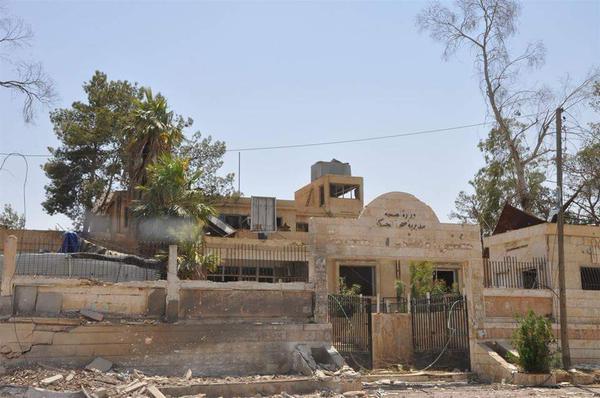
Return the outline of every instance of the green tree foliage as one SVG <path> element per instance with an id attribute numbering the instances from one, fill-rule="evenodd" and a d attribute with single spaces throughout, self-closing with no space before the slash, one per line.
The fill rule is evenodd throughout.
<path id="1" fill-rule="evenodd" d="M 60 145 L 56 148 L 48 148 L 52 156 L 43 167 L 46 175 L 50 181 L 46 187 L 46 200 L 41 204 L 49 214 L 64 214 L 71 218 L 80 227 L 86 230 L 90 211 L 97 202 L 107 198 L 109 192 L 124 185 L 127 179 L 124 172 L 126 155 L 124 149 L 129 139 L 126 130 L 131 123 L 136 102 L 141 96 L 140 90 L 137 86 L 126 81 L 109 81 L 106 74 L 97 71 L 89 82 L 84 83 L 83 89 L 87 96 L 87 102 L 79 101 L 73 103 L 70 108 L 56 109 L 49 116 Z"/>
<path id="2" fill-rule="evenodd" d="M 428 293 L 432 295 L 447 293 L 449 290 L 444 281 L 434 279 L 434 263 L 427 261 L 422 261 L 420 262 L 412 262 L 409 264 L 409 268 L 411 284 L 411 293 L 412 297 L 417 298 L 425 297 Z"/>
<path id="3" fill-rule="evenodd" d="M 133 117 L 127 129 L 130 134 L 128 149 L 128 173 L 130 180 L 130 188 L 146 182 L 148 166 L 155 162 L 162 154 L 171 153 L 183 142 L 183 129 L 193 124 L 191 119 L 186 120 L 181 116 L 175 115 L 173 111 L 169 110 L 166 98 L 159 94 L 155 96 L 149 88 L 141 88 L 143 99 L 135 99 Z"/>
<path id="4" fill-rule="evenodd" d="M 203 137 L 200 132 L 196 132 L 190 140 L 185 140 L 178 152 L 180 156 L 189 159 L 190 170 L 201 171 L 199 177 L 192 187 L 202 190 L 207 200 L 213 200 L 218 197 L 233 195 L 234 191 L 233 185 L 235 174 L 229 173 L 223 176 L 217 175 L 223 164 L 223 157 L 226 151 L 226 144 L 222 141 L 213 141 L 211 136 Z"/>
<path id="5" fill-rule="evenodd" d="M 510 39 L 516 34 L 520 5 L 515 0 L 488 0 L 484 1 L 458 0 L 451 7 L 436 1 L 427 5 L 417 17 L 418 27 L 444 46 L 443 57 L 447 60 L 460 49 L 467 48 L 472 54 L 486 104 L 495 124 L 487 139 L 479 145 L 487 163 L 470 182 L 474 193 L 460 192 L 456 201 L 456 211 L 451 215 L 465 222 L 480 222 L 484 234 L 488 234 L 496 223 L 501 208 L 507 201 L 529 213 L 544 217 L 548 215 L 551 190 L 545 186 L 554 146 L 553 128 L 555 121 L 555 109 L 561 107 L 567 110 L 577 106 L 589 98 L 592 84 L 599 72 L 594 71 L 580 83 L 572 87 L 563 87 L 555 93 L 546 87 L 531 84 L 532 79 L 525 79 L 526 70 L 533 70 L 544 64 L 545 50 L 541 42 L 531 43 L 519 53 L 510 48 Z"/>
<path id="6" fill-rule="evenodd" d="M 565 160 L 566 182 L 566 190 L 568 197 L 566 202 L 567 210 L 567 218 L 570 223 L 593 224 L 600 225 L 600 122 L 592 122 L 589 127 L 590 134 L 585 134 L 588 138 L 575 155 L 567 156 Z M 594 95 L 590 105 L 596 111 L 596 115 L 600 115 L 600 80 L 594 84 Z"/>
<path id="7" fill-rule="evenodd" d="M 549 372 L 553 357 L 551 350 L 551 344 L 555 342 L 551 323 L 549 319 L 541 315 L 537 315 L 531 310 L 523 317 L 517 317 L 518 326 L 513 334 L 512 339 L 513 345 L 519 356 L 516 361 L 526 372 L 537 373 L 545 373 Z"/>
<path id="8" fill-rule="evenodd" d="M 156 162 L 148 164 L 146 168 L 146 184 L 136 187 L 141 194 L 141 198 L 133 204 L 133 213 L 140 221 L 140 230 L 152 238 L 177 242 L 178 246 L 178 274 L 181 279 L 204 279 L 207 271 L 214 271 L 221 261 L 217 256 L 210 254 L 205 254 L 204 247 L 205 246 L 203 229 L 208 217 L 215 214 L 214 209 L 205 203 L 205 198 L 202 191 L 192 188 L 197 182 L 201 175 L 199 171 L 194 172 L 190 170 L 188 159 L 177 157 L 167 152 L 159 156 Z"/>
<path id="9" fill-rule="evenodd" d="M 9 229 L 23 229 L 25 226 L 25 219 L 23 215 L 18 213 L 14 210 L 10 204 L 5 204 L 2 213 L 0 213 L 0 228 Z"/>
<path id="10" fill-rule="evenodd" d="M 339 293 L 340 295 L 351 296 L 359 295 L 361 291 L 362 287 L 361 288 L 360 284 L 355 283 L 351 285 L 349 285 L 346 281 L 344 277 L 339 277 L 338 283 L 339 287 Z"/>
<path id="11" fill-rule="evenodd" d="M 166 153 L 160 156 L 155 163 L 151 163 L 146 167 L 147 177 L 147 182 L 136 189 L 141 193 L 141 199 L 137 201 L 133 208 L 133 214 L 140 218 L 166 217 L 185 218 L 197 221 L 205 221 L 209 215 L 214 215 L 214 210 L 205 203 L 203 191 L 192 188 L 201 176 L 201 171 L 190 171 L 189 160 Z"/>
<path id="12" fill-rule="evenodd" d="M 192 125 L 192 119 L 185 119 L 171 111 L 165 98 L 161 94 L 154 95 L 151 90 L 126 81 L 110 81 L 104 73 L 96 72 L 89 82 L 84 83 L 83 88 L 88 100 L 75 102 L 70 107 L 53 111 L 50 116 L 60 147 L 49 148 L 52 156 L 43 168 L 50 181 L 46 188 L 46 199 L 42 204 L 49 214 L 65 214 L 73 220 L 76 226 L 87 232 L 91 210 L 96 206 L 101 206 L 112 191 L 122 189 L 132 190 L 147 181 L 147 167 L 153 163 L 163 154 L 177 154 L 190 159 L 187 167 L 188 171 L 199 174 L 192 182 L 192 187 L 200 190 L 205 201 L 220 195 L 230 195 L 233 175 L 220 177 L 216 174 L 222 165 L 225 143 L 213 140 L 210 136 L 203 138 L 197 132 L 191 140 L 184 140 L 183 129 Z"/>

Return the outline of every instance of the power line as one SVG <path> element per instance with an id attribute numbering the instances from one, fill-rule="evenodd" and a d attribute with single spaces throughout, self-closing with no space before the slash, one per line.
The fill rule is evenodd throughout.
<path id="1" fill-rule="evenodd" d="M 23 217 L 24 223 L 26 223 L 27 217 L 26 194 L 26 187 L 28 179 L 28 175 L 29 165 L 27 160 L 26 155 L 20 153 L 12 152 L 7 154 L 3 153 L 0 154 L 1 155 L 5 156 L 0 165 L 0 170 L 2 170 L 7 160 L 12 156 L 20 156 L 24 160 L 25 164 L 25 174 L 23 184 Z"/>
<path id="2" fill-rule="evenodd" d="M 240 152 L 266 150 L 284 149 L 310 147 L 341 144 L 363 142 L 382 140 L 396 138 L 429 134 L 448 132 L 493 124 L 495 122 L 483 122 L 481 123 L 477 123 L 437 129 L 420 130 L 395 134 L 379 136 L 366 137 L 354 139 L 328 141 L 318 142 L 271 146 L 253 147 L 238 148 L 225 150 L 228 152 Z M 23 156 L 30 157 L 39 157 L 48 158 L 52 156 L 51 154 L 23 154 Z M 0 155 L 8 155 L 8 153 L 0 152 Z"/>
<path id="3" fill-rule="evenodd" d="M 250 151 L 265 150 L 282 149 L 297 148 L 330 145 L 352 143 L 372 141 L 403 137 L 437 133 L 446 132 L 463 129 L 482 126 L 491 124 L 490 122 L 479 123 L 459 126 L 427 130 L 423 130 L 411 132 L 380 136 L 369 137 L 345 140 L 340 140 L 297 144 L 257 147 L 251 147 L 232 149 L 227 149 L 227 152 L 235 152 Z"/>

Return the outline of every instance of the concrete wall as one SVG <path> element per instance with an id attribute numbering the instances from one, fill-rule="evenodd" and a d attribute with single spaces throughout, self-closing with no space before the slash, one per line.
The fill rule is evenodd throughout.
<path id="1" fill-rule="evenodd" d="M 229 287 L 213 286 L 212 290 L 197 285 L 201 284 L 195 281 L 196 287 L 183 287 L 180 292 L 179 318 L 184 319 L 252 319 L 256 320 L 263 319 L 276 319 L 300 322 L 307 322 L 313 317 L 313 296 L 312 285 L 303 283 L 285 284 L 275 284 L 268 289 L 255 282 L 240 282 L 226 283 Z M 201 283 L 205 286 L 210 283 Z"/>
<path id="2" fill-rule="evenodd" d="M 485 314 L 487 321 L 491 318 L 500 318 L 500 321 L 513 321 L 517 315 L 525 315 L 530 309 L 536 313 L 546 315 L 551 317 L 553 312 L 553 294 L 550 290 L 512 289 L 496 289 L 486 288 L 484 291 L 484 298 Z"/>
<path id="3" fill-rule="evenodd" d="M 89 281 L 81 280 L 70 280 L 46 278 L 16 277 L 13 281 L 15 287 L 14 312 L 19 315 L 55 316 L 70 312 L 77 312 L 82 309 L 89 309 L 101 312 L 109 316 L 129 318 L 142 316 L 153 318 L 158 318 L 164 316 L 166 281 L 146 282 L 135 282 L 112 284 L 95 284 Z"/>
<path id="4" fill-rule="evenodd" d="M 480 340 L 509 340 L 516 325 L 511 312 L 522 312 L 529 308 L 540 314 L 551 315 L 555 321 L 553 327 L 558 338 L 559 305 L 557 295 L 558 289 L 557 248 L 556 224 L 546 223 L 500 234 L 485 238 L 484 245 L 489 248 L 491 260 L 500 260 L 505 257 L 513 257 L 520 261 L 529 261 L 535 257 L 545 257 L 550 270 L 551 289 L 535 290 L 509 289 L 484 289 L 484 307 L 483 314 L 485 326 L 479 333 Z M 600 291 L 582 290 L 580 271 L 581 266 L 600 267 L 600 226 L 565 225 L 565 259 L 567 308 L 571 354 L 573 364 L 583 364 L 587 363 L 600 364 Z"/>
<path id="5" fill-rule="evenodd" d="M 208 375 L 214 376 L 260 374 L 279 374 L 293 372 L 293 354 L 297 344 L 305 344 L 310 347 L 329 347 L 331 342 L 331 329 L 329 325 L 309 324 L 259 324 L 253 323 L 231 324 L 223 323 L 209 324 L 205 323 L 153 324 L 97 324 L 79 325 L 79 321 L 66 319 L 44 320 L 20 320 L 15 323 L 0 323 L 0 366 L 11 367 L 27 365 L 84 366 L 96 357 L 100 356 L 113 362 L 120 367 L 135 368 L 148 373 L 157 373 L 167 375 L 183 375 L 189 367 L 195 376 Z"/>
<path id="6" fill-rule="evenodd" d="M 412 332 L 411 315 L 398 313 L 372 313 L 372 346 L 373 368 L 383 368 L 398 364 L 409 364 L 413 363 L 413 351 Z"/>

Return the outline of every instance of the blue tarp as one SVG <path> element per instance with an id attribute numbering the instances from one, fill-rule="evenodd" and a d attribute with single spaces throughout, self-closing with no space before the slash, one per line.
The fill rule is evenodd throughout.
<path id="1" fill-rule="evenodd" d="M 63 237 L 63 241 L 59 253 L 74 253 L 80 251 L 80 241 L 77 234 L 74 232 L 66 232 Z"/>

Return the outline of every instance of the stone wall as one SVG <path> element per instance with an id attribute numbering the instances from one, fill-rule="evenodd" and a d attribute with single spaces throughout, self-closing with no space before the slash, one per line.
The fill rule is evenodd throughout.
<path id="1" fill-rule="evenodd" d="M 70 366 L 81 367 L 100 356 L 121 367 L 138 369 L 151 374 L 182 375 L 189 369 L 197 376 L 207 375 L 215 376 L 261 374 L 281 374 L 294 372 L 293 354 L 297 345 L 302 344 L 312 347 L 331 347 L 331 329 L 329 325 L 318 324 L 218 323 L 197 323 L 181 322 L 177 324 L 126 324 L 118 323 L 82 324 L 76 319 L 26 319 L 0 323 L 0 366 L 11 367 L 29 365 Z"/>
<path id="2" fill-rule="evenodd" d="M 15 297 L 14 302 L 14 314 L 19 315 L 54 316 L 71 312 L 77 312 L 83 309 L 89 309 L 101 312 L 108 316 L 129 318 L 140 317 L 161 318 L 165 313 L 165 289 L 166 283 L 162 281 L 148 282 L 132 282 L 112 284 L 100 284 L 85 280 L 73 280 L 46 278 L 21 277 L 14 278 Z"/>
<path id="3" fill-rule="evenodd" d="M 372 313 L 372 346 L 373 368 L 385 368 L 391 365 L 402 364 L 413 364 L 413 349 L 412 334 L 411 315 L 400 313 Z"/>
<path id="4" fill-rule="evenodd" d="M 550 269 L 551 286 L 547 289 L 535 290 L 511 289 L 485 289 L 484 312 L 485 326 L 478 336 L 482 340 L 509 340 L 516 325 L 512 312 L 520 313 L 529 308 L 539 314 L 550 315 L 556 321 L 553 325 L 555 336 L 559 336 L 558 270 L 557 266 L 558 250 L 556 231 L 556 224 L 545 223 L 484 238 L 484 245 L 489 248 L 490 258 L 496 260 L 506 257 L 513 257 L 520 261 L 529 261 L 535 257 L 544 257 Z M 565 260 L 567 309 L 572 363 L 577 364 L 600 364 L 600 295 L 600 291 L 582 289 L 580 268 L 583 266 L 600 267 L 600 226 L 565 225 Z"/>

